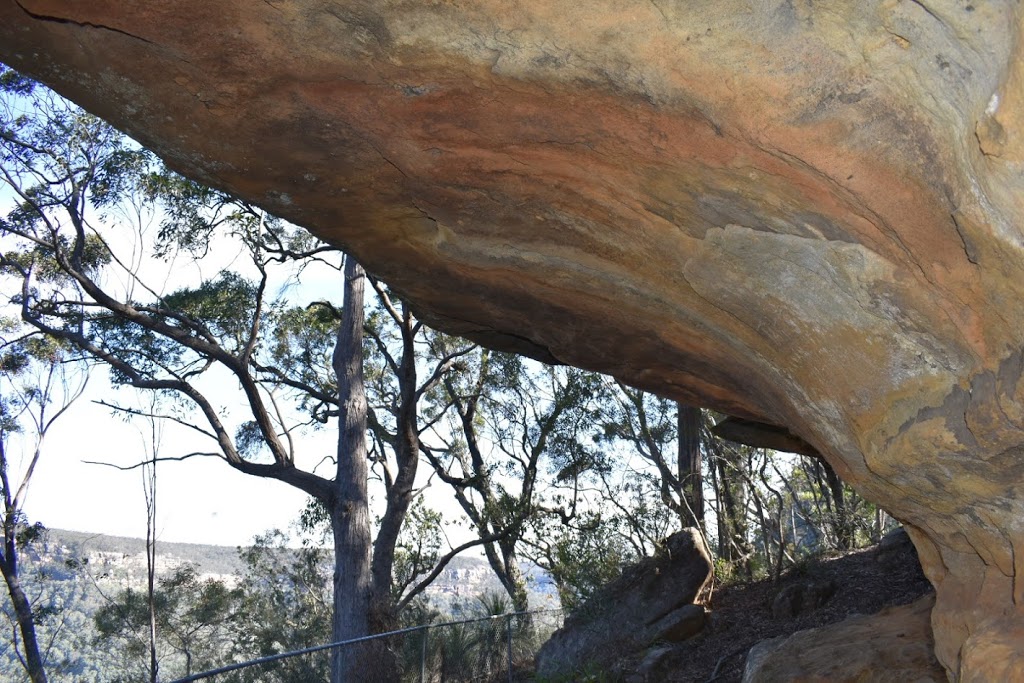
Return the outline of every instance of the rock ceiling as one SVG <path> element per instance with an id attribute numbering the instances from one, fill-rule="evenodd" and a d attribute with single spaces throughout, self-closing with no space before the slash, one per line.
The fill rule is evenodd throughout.
<path id="1" fill-rule="evenodd" d="M 631 383 L 749 420 L 784 426 L 830 460 L 843 477 L 908 524 L 939 597 L 932 616 L 938 658 L 954 678 L 997 681 L 1024 676 L 1024 582 L 1024 434 L 1024 302 L 1021 8 L 1012 1 L 888 0 L 829 4 L 802 0 L 597 0 L 585 4 L 545 0 L 129 1 L 0 0 L 0 58 L 114 122 L 187 174 L 236 193 L 343 246 L 410 299 L 427 321 L 494 346 L 609 372 Z"/>

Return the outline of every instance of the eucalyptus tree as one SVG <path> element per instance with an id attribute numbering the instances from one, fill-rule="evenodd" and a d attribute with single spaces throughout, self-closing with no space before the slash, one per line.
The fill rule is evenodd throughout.
<path id="1" fill-rule="evenodd" d="M 520 568 L 521 550 L 532 520 L 547 514 L 568 519 L 575 514 L 579 493 L 575 487 L 580 474 L 597 465 L 598 449 L 591 446 L 598 412 L 595 394 L 599 389 L 599 376 L 573 368 L 540 365 L 509 354 L 480 350 L 444 379 L 444 398 L 455 407 L 446 431 L 438 436 L 440 446 L 422 446 L 439 479 L 449 485 L 484 547 L 487 560 L 518 612 L 528 609 L 525 581 Z"/>
<path id="2" fill-rule="evenodd" d="M 152 593 L 127 588 L 117 593 L 93 615 L 97 644 L 116 650 L 120 666 L 108 666 L 107 674 L 112 681 L 137 681 L 150 679 L 152 670 L 149 665 L 150 651 L 155 646 L 159 651 L 164 678 L 186 676 L 223 664 L 231 653 L 239 626 L 237 618 L 245 595 L 240 588 L 229 586 L 221 579 L 201 578 L 193 566 L 184 565 L 157 581 Z M 157 620 L 159 639 L 155 645 L 151 639 L 151 619 L 154 614 Z"/>
<path id="3" fill-rule="evenodd" d="M 702 468 L 704 445 L 708 438 L 704 428 L 703 412 L 698 408 L 675 402 L 618 382 L 609 382 L 607 406 L 604 413 L 603 438 L 613 448 L 623 448 L 629 455 L 636 454 L 653 472 L 647 475 L 663 505 L 678 517 L 681 528 L 692 526 L 702 527 L 705 515 Z"/>
<path id="4" fill-rule="evenodd" d="M 0 486 L 2 497 L 3 546 L 0 550 L 0 566 L 11 601 L 21 639 L 18 656 L 30 679 L 35 683 L 48 680 L 36 626 L 40 611 L 31 604 L 23 583 L 20 558 L 22 550 L 41 535 L 42 525 L 29 523 L 22 509 L 31 479 L 42 453 L 44 439 L 56 421 L 81 394 L 84 386 L 69 369 L 75 365 L 66 345 L 25 328 L 17 320 L 3 319 L 0 343 Z M 0 91 L 5 97 L 0 126 L 0 163 L 4 168 L 38 156 L 40 151 L 33 146 L 11 150 L 7 144 L 23 117 L 14 117 L 6 97 L 26 98 L 33 96 L 34 84 L 7 70 L 0 70 Z M 41 254 L 37 247 L 17 253 L 0 253 L 0 276 L 25 275 L 20 293 L 22 298 L 36 280 L 50 284 L 67 284 L 71 281 L 56 269 L 36 266 Z M 101 259 L 83 243 L 78 250 L 78 259 L 84 269 L 93 269 Z M 19 472 L 19 459 L 13 451 L 13 437 L 20 432 L 25 438 L 27 455 Z M 23 221 L 21 206 L 12 211 L 12 221 Z M 10 223 L 0 218 L 0 236 L 7 234 Z M 17 170 L 12 174 L 4 170 L 7 183 L 19 176 Z M 50 142 L 61 145 L 61 140 L 55 136 Z"/>
<path id="5" fill-rule="evenodd" d="M 364 324 L 364 292 L 369 279 L 357 262 L 253 206 L 165 171 L 149 154 L 103 122 L 39 87 L 32 91 L 6 92 L 0 124 L 0 174 L 16 201 L 0 228 L 11 248 L 1 256 L 6 285 L 24 323 L 108 368 L 114 383 L 153 392 L 159 400 L 155 411 L 110 403 L 129 416 L 156 414 L 208 439 L 214 448 L 172 456 L 174 460 L 201 455 L 218 457 L 240 473 L 279 480 L 312 496 L 331 522 L 335 562 L 332 637 L 338 641 L 389 628 L 400 603 L 393 594 L 394 557 L 403 522 L 414 499 L 421 427 L 417 404 L 472 347 L 459 343 L 425 367 L 416 360 L 416 340 L 423 328 L 404 304 L 393 300 L 382 285 L 370 280 L 394 337 L 385 336 L 380 325 Z M 276 276 L 286 280 L 313 263 L 330 267 L 343 292 L 343 306 L 326 300 L 297 305 L 273 296 Z M 165 286 L 145 279 L 142 264 L 156 269 L 160 258 L 175 262 L 163 275 L 173 280 L 182 260 L 210 258 L 220 274 L 193 284 Z M 364 352 L 374 354 L 389 374 L 386 410 L 369 411 L 364 382 Z M 306 429 L 335 424 L 338 434 L 333 454 L 299 453 Z M 374 469 L 385 486 L 385 510 L 373 537 L 368 482 Z M 367 672 L 337 651 L 332 663 L 332 680 L 368 679 Z M 108 222 L 117 216 L 133 218 L 137 238 L 125 246 L 125 220 L 113 229 Z M 223 411 L 224 392 L 236 386 L 241 408 Z M 388 679 L 385 655 L 375 654 L 372 669 Z M 142 233 L 153 222 L 160 224 L 155 240 Z M 368 449 L 367 433 L 371 426 L 373 450 Z M 3 77 L 20 84 L 8 69 Z M 438 559 L 445 563 L 459 548 Z"/>
<path id="6" fill-rule="evenodd" d="M 15 645 L 19 660 L 33 683 L 47 681 L 46 647 L 38 632 L 39 621 L 54 616 L 51 605 L 34 604 L 26 587 L 22 561 L 23 552 L 41 537 L 44 531 L 40 523 L 30 523 L 23 509 L 33 475 L 43 453 L 44 441 L 56 422 L 80 396 L 85 386 L 85 378 L 78 372 L 74 357 L 66 346 L 24 330 L 15 320 L 0 320 L 0 496 L 3 506 L 0 514 L 4 541 L 0 549 L 0 568 L 14 613 Z"/>

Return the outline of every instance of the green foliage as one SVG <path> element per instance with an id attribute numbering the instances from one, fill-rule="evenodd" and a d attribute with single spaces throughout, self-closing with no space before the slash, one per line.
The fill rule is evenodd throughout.
<path id="1" fill-rule="evenodd" d="M 160 656 L 160 669 L 164 677 L 179 677 L 216 667 L 226 661 L 232 653 L 235 628 L 243 602 L 243 592 L 215 579 L 201 579 L 193 566 L 185 565 L 159 581 L 153 595 Z M 116 647 L 123 659 L 122 681 L 143 680 L 148 672 L 150 615 L 149 598 L 147 591 L 126 588 L 94 614 L 97 643 L 105 647 Z"/>
<path id="2" fill-rule="evenodd" d="M 434 567 L 440 557 L 443 529 L 443 519 L 441 513 L 427 507 L 422 498 L 417 498 L 410 507 L 397 544 L 395 556 L 393 591 L 396 602 L 401 597 L 405 590 L 424 574 Z"/>
<path id="3" fill-rule="evenodd" d="M 241 658 L 250 659 L 299 649 L 315 644 L 330 642 L 332 605 L 331 588 L 332 559 L 327 549 L 311 546 L 295 549 L 288 548 L 289 536 L 278 529 L 256 538 L 254 546 L 239 552 L 248 567 L 239 588 L 244 596 L 239 612 L 238 621 L 246 626 L 235 633 L 235 647 Z M 327 657 L 296 657 L 264 666 L 245 669 L 225 679 L 237 683 L 300 683 L 327 679 Z"/>
<path id="4" fill-rule="evenodd" d="M 0 85 L 4 98 L 0 113 L 0 161 L 11 178 L 17 182 L 21 203 L 8 217 L 6 227 L 20 232 L 34 230 L 41 224 L 53 225 L 47 214 L 53 209 L 80 206 L 87 199 L 98 207 L 106 207 L 132 189 L 138 187 L 141 174 L 152 162 L 152 155 L 131 142 L 107 123 L 48 91 L 29 84 L 27 80 L 5 68 L 0 74 Z"/>
<path id="5" fill-rule="evenodd" d="M 299 407 L 319 423 L 326 423 L 332 414 L 333 403 L 324 399 L 336 397 L 337 385 L 332 365 L 332 357 L 337 339 L 340 312 L 327 302 L 317 302 L 305 307 L 292 306 L 273 313 L 269 318 L 268 352 L 270 362 L 282 374 L 314 390 L 299 392 L 298 399 Z"/>
<path id="6" fill-rule="evenodd" d="M 551 541 L 545 549 L 545 557 L 541 560 L 557 587 L 561 604 L 564 609 L 572 611 L 588 600 L 593 593 L 619 576 L 624 568 L 640 559 L 635 552 L 624 540 L 620 530 L 616 528 L 621 522 L 614 519 L 608 520 L 599 512 L 585 513 L 576 525 L 552 528 L 548 532 Z"/>
<path id="7" fill-rule="evenodd" d="M 610 672 L 605 668 L 596 664 L 591 663 L 571 672 L 551 677 L 538 677 L 534 679 L 537 683 L 619 683 L 623 680 L 621 675 L 617 675 Z"/>
<path id="8" fill-rule="evenodd" d="M 35 285 L 52 285 L 46 292 L 59 287 L 74 287 L 74 279 L 68 275 L 66 268 L 60 263 L 59 258 L 68 259 L 74 250 L 75 245 L 67 235 L 58 235 L 53 238 L 52 244 L 34 244 L 25 249 L 8 251 L 0 257 L 0 275 L 23 277 L 30 274 Z M 90 234 L 83 237 L 81 253 L 77 255 L 79 269 L 85 274 L 96 275 L 111 261 L 111 255 L 104 241 L 97 235 Z M 35 289 L 37 296 L 43 289 Z"/>
<path id="9" fill-rule="evenodd" d="M 467 623 L 441 624 L 430 629 L 427 637 L 427 671 L 438 671 L 441 680 L 456 683 L 485 680 L 496 680 L 498 674 L 508 667 L 508 636 L 511 627 L 513 658 L 518 660 L 528 653 L 531 658 L 538 646 L 535 630 L 529 620 L 516 617 L 488 619 L 511 613 L 513 609 L 509 597 L 503 593 L 486 592 L 476 598 L 461 617 L 465 619 L 484 618 L 484 620 Z M 411 643 L 405 669 L 412 674 L 418 674 L 418 662 L 415 657 L 423 648 L 422 634 Z M 405 680 L 418 681 L 418 676 L 412 675 Z"/>
<path id="10" fill-rule="evenodd" d="M 168 315 L 168 323 L 176 324 L 176 316 L 183 316 L 196 323 L 216 338 L 221 344 L 232 352 L 238 352 L 247 341 L 252 325 L 257 299 L 257 285 L 232 271 L 223 271 L 213 280 L 205 281 L 195 288 L 180 289 L 163 297 L 160 302 L 160 309 L 176 315 Z"/>
<path id="11" fill-rule="evenodd" d="M 164 166 L 141 175 L 140 194 L 162 208 L 162 219 L 154 247 L 157 257 L 165 258 L 183 252 L 197 259 L 207 255 L 215 238 L 221 235 L 228 235 L 244 244 L 254 254 L 267 245 L 273 249 L 309 243 L 301 238 L 292 238 L 292 232 L 284 227 L 281 221 L 230 195 L 174 173 Z M 299 233 L 309 235 L 304 230 Z"/>
<path id="12" fill-rule="evenodd" d="M 36 82 L 26 77 L 4 65 L 0 63 L 0 92 L 23 96 L 31 95 L 34 89 Z"/>

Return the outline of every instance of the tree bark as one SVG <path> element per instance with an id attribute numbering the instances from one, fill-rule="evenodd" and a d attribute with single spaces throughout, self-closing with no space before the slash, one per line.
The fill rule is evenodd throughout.
<path id="1" fill-rule="evenodd" d="M 398 381 L 401 401 L 396 418 L 397 428 L 395 448 L 397 472 L 387 492 L 387 503 L 374 544 L 371 570 L 374 594 L 373 619 L 375 628 L 389 630 L 394 627 L 393 570 L 396 549 L 399 537 L 413 499 L 413 492 L 418 467 L 420 445 L 417 418 L 417 379 L 415 349 L 414 345 L 415 329 L 407 308 L 403 307 L 403 318 L 399 324 L 402 332 L 403 354 L 399 364 Z"/>
<path id="2" fill-rule="evenodd" d="M 3 524 L 3 549 L 0 553 L 0 571 L 4 577 L 22 636 L 25 657 L 23 662 L 32 683 L 46 683 L 47 678 L 39 648 L 32 607 L 21 585 L 19 569 L 19 553 L 17 539 L 17 521 L 20 511 L 20 507 L 17 502 L 17 495 L 13 493 L 8 476 L 8 461 L 6 447 L 6 433 L 0 433 L 0 488 L 2 488 L 4 509 Z M 37 443 L 36 456 L 41 452 Z"/>
<path id="3" fill-rule="evenodd" d="M 331 517 L 335 559 L 332 636 L 335 642 L 368 635 L 372 588 L 371 567 L 371 538 L 367 484 L 368 464 L 366 440 L 367 408 L 363 379 L 362 333 L 364 319 L 363 304 L 366 273 L 352 257 L 346 257 L 344 276 L 344 312 L 332 361 L 338 381 L 340 411 L 336 477 L 332 500 L 325 501 Z M 370 659 L 364 655 L 366 648 L 347 646 L 334 649 L 331 656 L 331 683 L 349 683 L 372 679 Z"/>
<path id="4" fill-rule="evenodd" d="M 155 424 L 151 422 L 154 436 L 152 456 L 154 461 L 143 468 L 145 501 L 147 514 L 146 543 L 147 575 L 147 598 L 149 617 L 149 626 L 150 683 L 157 683 L 159 672 L 159 663 L 157 653 L 157 608 L 155 599 L 156 591 L 156 460 L 157 455 L 155 433 Z M 186 655 L 186 676 L 191 674 L 191 657 Z"/>
<path id="5" fill-rule="evenodd" d="M 717 495 L 720 501 L 720 513 L 718 517 L 718 535 L 719 557 L 730 563 L 740 562 L 744 571 L 748 578 L 753 574 L 749 558 L 749 544 L 747 539 L 746 506 L 746 487 L 743 479 L 738 472 L 744 465 L 740 454 L 729 448 L 717 448 L 716 455 L 718 489 Z"/>
<path id="6" fill-rule="evenodd" d="M 5 558 L 0 559 L 0 570 L 3 574 L 17 619 L 23 642 L 26 669 L 32 683 L 46 683 L 47 678 L 39 648 L 31 605 L 21 585 L 17 565 L 13 539 L 7 543 Z"/>
<path id="7" fill-rule="evenodd" d="M 854 547 L 854 531 L 848 515 L 842 480 L 827 461 L 822 460 L 821 465 L 823 469 L 833 503 L 834 524 L 838 549 L 845 550 Z"/>
<path id="8" fill-rule="evenodd" d="M 692 526 L 703 529 L 704 515 L 703 482 L 701 452 L 701 432 L 703 417 L 701 408 L 678 404 L 677 419 L 678 451 L 677 464 L 678 478 L 681 488 L 681 513 L 683 527 Z"/>

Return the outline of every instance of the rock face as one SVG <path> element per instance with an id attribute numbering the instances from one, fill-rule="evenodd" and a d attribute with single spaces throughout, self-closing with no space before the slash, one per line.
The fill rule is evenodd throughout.
<path id="1" fill-rule="evenodd" d="M 938 683 L 946 681 L 946 673 L 933 654 L 929 616 L 934 603 L 934 595 L 929 595 L 909 605 L 889 608 L 870 616 L 857 616 L 835 625 L 798 632 L 788 637 L 781 637 L 763 641 L 749 651 L 742 683 L 790 683 L 794 681 L 829 683 Z M 998 680 L 1016 680 L 1011 677 Z"/>
<path id="2" fill-rule="evenodd" d="M 536 656 L 537 674 L 543 678 L 556 678 L 572 675 L 591 667 L 601 667 L 658 642 L 679 642 L 697 634 L 704 625 L 704 607 L 692 603 L 711 575 L 712 564 L 703 540 L 695 529 L 686 529 L 669 537 L 657 555 L 630 568 L 577 609 L 543 646 Z"/>
<path id="3" fill-rule="evenodd" d="M 933 617 L 937 656 L 954 678 L 995 681 L 1022 662 L 1024 630 L 1024 174 L 1024 10 L 1015 0 L 874 0 L 815 4 L 807 0 L 598 0 L 586 3 L 493 0 L 133 1 L 0 0 L 0 57 L 123 127 L 182 171 L 238 194 L 345 247 L 414 303 L 425 321 L 498 347 L 609 372 L 630 383 L 759 423 L 781 426 L 828 460 L 842 477 L 905 522 L 938 595 Z"/>

